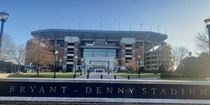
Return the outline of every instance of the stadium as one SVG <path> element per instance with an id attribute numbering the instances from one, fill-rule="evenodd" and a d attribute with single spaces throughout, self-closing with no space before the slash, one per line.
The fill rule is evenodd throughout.
<path id="1" fill-rule="evenodd" d="M 77 70 L 83 70 L 84 72 L 88 70 L 102 69 L 106 71 L 106 72 L 118 70 L 128 70 L 126 69 L 138 70 L 141 66 L 148 70 L 158 70 L 160 65 L 164 65 L 168 67 L 172 64 L 164 63 L 171 60 L 171 46 L 163 41 L 167 40 L 167 35 L 161 33 L 149 31 L 117 31 L 95 30 L 85 30 L 63 29 L 45 29 L 43 30 L 38 30 L 31 32 L 33 39 L 39 39 L 39 43 L 45 43 L 46 39 L 53 47 L 49 50 L 54 53 L 56 50 L 58 54 L 55 59 L 58 67 L 63 70 L 71 72 Z M 26 63 L 30 63 L 30 60 L 26 60 Z M 27 45 L 28 46 L 30 45 L 28 40 Z"/>

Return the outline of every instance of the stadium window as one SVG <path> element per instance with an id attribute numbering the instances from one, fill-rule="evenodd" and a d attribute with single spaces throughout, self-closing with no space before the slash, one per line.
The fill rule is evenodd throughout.
<path id="1" fill-rule="evenodd" d="M 67 51 L 74 51 L 74 48 L 68 48 Z"/>
<path id="2" fill-rule="evenodd" d="M 130 49 L 126 49 L 125 52 L 132 52 L 132 50 Z"/>
<path id="3" fill-rule="evenodd" d="M 73 59 L 73 56 L 67 56 L 67 59 Z"/>
<path id="4" fill-rule="evenodd" d="M 131 57 L 127 57 L 124 59 L 128 60 L 132 60 L 132 58 Z"/>
<path id="5" fill-rule="evenodd" d="M 74 51 L 67 51 L 68 54 L 74 54 Z"/>
<path id="6" fill-rule="evenodd" d="M 71 59 L 67 59 L 67 62 L 73 62 L 73 60 Z"/>
<path id="7" fill-rule="evenodd" d="M 72 65 L 67 65 L 67 68 L 72 68 L 74 66 Z"/>
<path id="8" fill-rule="evenodd" d="M 132 47 L 132 44 L 127 44 L 124 46 L 128 47 Z"/>
<path id="9" fill-rule="evenodd" d="M 132 53 L 128 52 L 124 53 L 127 55 L 132 55 Z"/>
<path id="10" fill-rule="evenodd" d="M 74 46 L 74 43 L 69 43 L 66 45 L 70 46 Z"/>

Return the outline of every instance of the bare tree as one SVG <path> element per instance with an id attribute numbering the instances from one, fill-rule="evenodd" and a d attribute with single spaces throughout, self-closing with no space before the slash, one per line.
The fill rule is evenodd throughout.
<path id="1" fill-rule="evenodd" d="M 15 44 L 11 49 L 7 51 L 7 53 L 9 57 L 10 60 L 14 62 L 18 65 L 17 74 L 19 73 L 20 69 L 20 65 L 23 64 L 24 64 L 25 56 L 25 50 L 23 45 L 19 45 Z"/>
<path id="2" fill-rule="evenodd" d="M 8 53 L 11 49 L 12 51 L 12 49 L 14 45 L 14 44 L 10 36 L 11 35 L 5 34 L 3 34 L 2 40 L 2 44 L 0 52 L 0 60 L 10 60 Z"/>
<path id="3" fill-rule="evenodd" d="M 196 37 L 195 42 L 196 46 L 200 52 L 201 53 L 205 53 L 203 52 L 207 53 L 209 50 L 209 46 L 208 48 L 209 44 L 208 33 L 207 31 L 204 33 L 198 33 L 198 35 Z"/>
<path id="4" fill-rule="evenodd" d="M 137 69 L 138 71 L 139 65 L 136 61 L 132 59 L 132 61 L 131 59 L 127 65 L 125 65 L 129 68 L 128 69 L 136 71 Z"/>
<path id="5" fill-rule="evenodd" d="M 159 64 L 158 63 L 159 69 L 165 69 L 162 71 L 170 71 L 174 70 L 174 62 L 172 58 L 170 57 L 174 56 L 172 54 L 172 46 L 171 45 L 166 43 L 162 43 L 160 47 L 158 49 L 158 55 L 157 53 L 158 57 L 158 59 L 157 57 Z M 160 67 L 161 66 L 163 67 Z"/>
<path id="6" fill-rule="evenodd" d="M 117 70 L 118 70 L 119 65 L 120 67 L 118 59 L 115 59 L 113 65 L 114 63 L 114 69 Z"/>
<path id="7" fill-rule="evenodd" d="M 52 48 L 52 44 L 46 39 L 47 40 L 42 40 L 42 42 L 39 38 L 35 38 L 28 41 L 26 48 L 26 63 L 31 63 L 35 65 L 36 67 L 37 72 L 37 76 L 39 75 L 40 67 L 41 66 L 51 65 L 54 64 L 54 55 L 52 50 L 51 52 Z"/>
<path id="8" fill-rule="evenodd" d="M 10 36 L 11 35 L 5 34 L 3 34 L 2 40 L 2 44 L 0 54 L 0 60 L 7 61 L 14 63 L 16 63 L 18 66 L 17 73 L 19 73 L 20 67 L 20 65 L 24 63 L 24 54 L 25 54 L 24 50 L 24 46 L 20 46 L 16 44 L 15 45 Z"/>
<path id="9" fill-rule="evenodd" d="M 183 62 L 184 57 L 186 57 L 188 53 L 188 49 L 184 47 L 176 47 L 174 48 L 173 49 L 173 59 L 176 66 L 181 65 L 182 65 L 182 60 Z"/>

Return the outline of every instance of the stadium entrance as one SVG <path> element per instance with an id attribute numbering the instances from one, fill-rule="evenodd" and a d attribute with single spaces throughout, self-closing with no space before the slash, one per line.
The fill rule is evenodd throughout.
<path id="1" fill-rule="evenodd" d="M 85 60 L 85 65 L 86 65 L 88 70 L 93 71 L 95 70 L 93 69 L 105 69 L 103 70 L 107 72 L 109 71 L 113 71 L 114 69 L 114 63 L 116 56 L 116 49 L 99 48 L 85 48 L 83 52 L 83 56 Z"/>
<path id="2" fill-rule="evenodd" d="M 92 69 L 96 70 L 97 69 L 101 69 L 107 72 L 108 72 L 108 71 L 110 68 L 109 64 L 110 66 L 110 62 L 108 61 L 90 61 L 90 65 Z"/>

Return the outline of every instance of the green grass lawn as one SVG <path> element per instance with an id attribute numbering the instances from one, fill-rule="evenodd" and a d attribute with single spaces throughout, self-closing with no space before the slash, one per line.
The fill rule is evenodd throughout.
<path id="1" fill-rule="evenodd" d="M 198 74 L 194 75 L 189 75 L 188 73 L 188 75 L 180 73 L 174 73 L 176 72 L 172 73 L 164 73 L 160 75 L 162 76 L 160 76 L 162 80 L 185 80 L 190 81 L 188 80 L 193 81 L 191 80 L 196 81 L 204 81 L 208 80 L 205 75 L 200 75 Z"/>
<path id="2" fill-rule="evenodd" d="M 156 74 L 152 73 L 141 73 L 140 76 L 140 78 L 149 78 L 156 77 L 161 79 L 162 80 L 183 80 L 186 81 L 184 80 L 190 81 L 188 80 L 199 81 L 205 81 L 208 79 L 204 78 L 179 78 L 181 77 L 177 78 L 160 78 L 160 73 Z M 130 79 L 138 78 L 138 74 L 134 73 L 113 73 L 113 75 L 122 76 L 120 77 L 128 78 L 128 74 L 130 77 Z"/>
<path id="3" fill-rule="evenodd" d="M 40 72 L 39 76 L 38 77 L 36 73 L 25 73 L 15 74 L 11 74 L 7 77 L 10 78 L 53 78 L 54 73 L 52 72 Z M 56 74 L 56 78 L 73 78 L 74 73 L 70 72 L 57 72 Z M 138 78 L 138 74 L 136 73 L 113 73 L 112 75 L 120 76 L 126 78 L 128 78 L 128 74 L 130 77 L 130 79 Z M 161 78 L 163 80 L 192 80 L 205 81 L 208 79 L 204 78 Z M 158 74 L 150 73 L 141 73 L 140 76 L 140 78 L 150 78 L 155 77 L 160 78 L 160 76 L 159 72 Z M 80 72 L 77 72 L 77 76 L 80 76 Z"/>
<path id="4" fill-rule="evenodd" d="M 161 78 L 161 80 L 183 80 L 186 81 L 184 80 L 189 81 L 207 81 L 207 79 L 205 78 Z"/>
<path id="5" fill-rule="evenodd" d="M 122 76 L 120 77 L 128 78 L 128 74 L 130 77 L 131 78 L 138 78 L 139 74 L 135 73 L 113 73 L 113 75 Z M 141 73 L 140 76 L 140 78 L 149 78 L 156 77 L 160 77 L 160 74 L 148 73 Z"/>
<path id="6" fill-rule="evenodd" d="M 40 72 L 38 77 L 36 73 L 27 73 L 13 74 L 9 75 L 8 78 L 53 78 L 54 74 L 53 72 L 43 72 L 45 73 Z M 68 73 L 70 72 L 66 73 L 58 72 L 56 74 L 56 78 L 73 78 L 74 73 Z M 80 76 L 80 74 L 81 73 L 77 72 L 77 76 Z"/>

